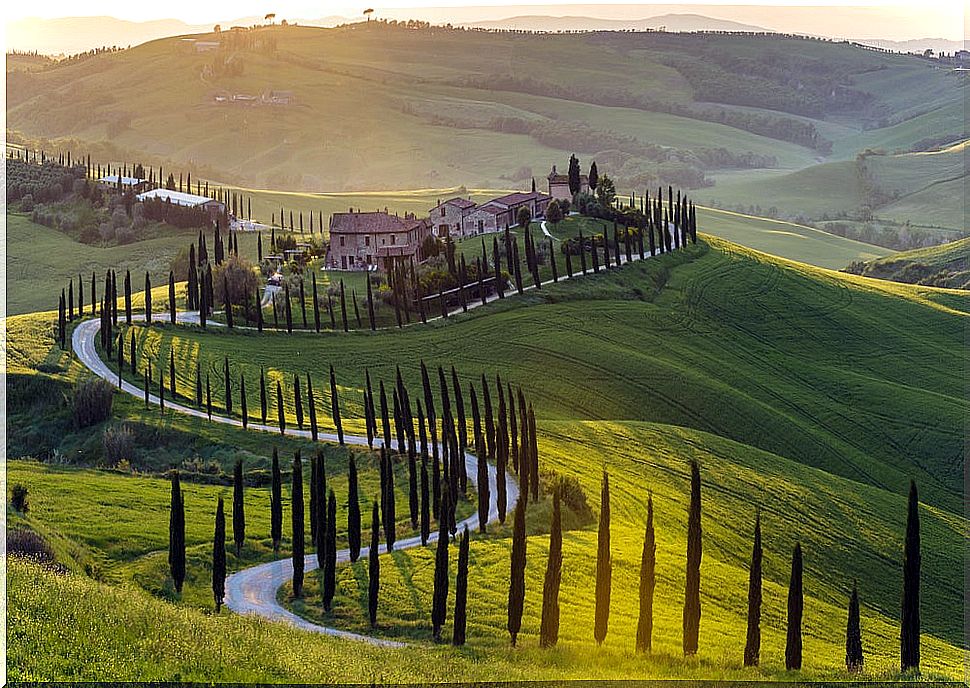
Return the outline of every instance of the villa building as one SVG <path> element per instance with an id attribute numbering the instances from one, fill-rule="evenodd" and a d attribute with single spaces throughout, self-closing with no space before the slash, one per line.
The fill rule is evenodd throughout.
<path id="1" fill-rule="evenodd" d="M 457 197 L 440 203 L 429 211 L 430 221 L 434 229 L 434 233 L 439 239 L 443 239 L 450 235 L 461 236 L 463 232 L 464 220 L 472 210 L 476 207 L 475 203 L 468 199 Z"/>
<path id="2" fill-rule="evenodd" d="M 413 213 L 400 216 L 383 211 L 365 212 L 352 211 L 332 214 L 330 222 L 330 246 L 326 261 L 327 268 L 346 270 L 370 270 L 376 267 L 385 268 L 395 260 L 422 260 L 421 245 L 431 232 L 431 223 L 426 219 L 418 219 Z"/>
<path id="3" fill-rule="evenodd" d="M 554 164 L 551 173 L 547 176 L 548 184 L 548 192 L 550 197 L 557 200 L 567 200 L 572 201 L 573 195 L 570 190 L 568 174 L 559 174 Z M 580 193 L 589 193 L 589 182 L 587 174 L 580 174 Z"/>

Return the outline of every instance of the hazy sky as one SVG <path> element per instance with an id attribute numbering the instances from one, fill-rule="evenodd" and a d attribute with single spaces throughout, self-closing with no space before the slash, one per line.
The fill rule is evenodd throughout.
<path id="1" fill-rule="evenodd" d="M 762 19 L 757 24 L 775 29 L 846 37 L 879 34 L 886 38 L 941 37 L 955 39 L 963 38 L 965 29 L 963 0 L 775 0 L 769 4 L 752 2 L 740 7 L 737 0 L 707 0 L 703 3 L 666 0 L 663 6 L 619 0 L 606 4 L 576 3 L 534 4 L 516 3 L 505 0 L 474 0 L 470 3 L 457 0 L 378 0 L 369 5 L 367 0 L 332 0 L 323 2 L 308 0 L 243 0 L 200 2 L 196 0 L 168 0 L 163 3 L 116 0 L 83 1 L 71 0 L 36 0 L 32 2 L 7 2 L 4 10 L 6 22 L 26 17 L 111 16 L 136 21 L 175 18 L 191 24 L 218 22 L 275 12 L 279 18 L 312 19 L 333 15 L 358 18 L 365 7 L 374 7 L 376 16 L 400 17 L 408 15 L 438 21 L 462 22 L 502 18 L 524 14 L 579 15 L 621 19 L 642 18 L 671 11 L 696 12 L 714 16 L 711 5 L 725 6 L 722 17 L 728 19 L 750 16 Z M 812 12 L 803 6 L 824 6 L 859 9 L 846 14 L 829 13 L 822 9 Z M 805 28 L 791 27 L 792 22 L 804 24 Z M 770 22 L 776 14 L 775 26 Z"/>

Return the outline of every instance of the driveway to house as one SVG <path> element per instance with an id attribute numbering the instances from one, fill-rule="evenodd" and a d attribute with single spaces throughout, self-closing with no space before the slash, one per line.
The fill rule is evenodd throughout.
<path id="1" fill-rule="evenodd" d="M 278 590 L 293 576 L 292 559 L 288 558 L 249 567 L 227 577 L 225 605 L 236 613 L 257 615 L 268 620 L 284 622 L 307 631 L 384 646 L 399 646 L 403 643 L 363 635 L 312 623 L 289 611 L 277 601 Z M 93 318 L 79 323 L 72 334 L 72 347 L 79 360 L 96 375 L 136 398 L 144 398 L 144 389 L 119 378 L 98 355 L 94 340 L 101 327 L 100 320 Z M 489 494 L 488 523 L 498 522 L 497 469 L 490 463 L 487 467 Z M 167 400 L 164 410 L 204 419 L 208 417 L 205 411 Z M 518 483 L 509 473 L 505 478 L 508 510 L 510 514 L 519 496 Z M 478 488 L 478 458 L 467 452 L 464 457 L 469 482 Z M 395 550 L 399 551 L 422 546 L 419 535 L 395 542 Z M 470 532 L 478 529 L 479 521 L 477 512 L 457 524 L 459 532 L 466 525 Z M 211 421 L 242 428 L 242 420 L 214 414 Z M 185 324 L 198 323 L 198 312 L 179 312 L 176 321 Z M 250 422 L 247 429 L 256 432 L 279 433 L 278 427 Z M 367 437 L 345 434 L 344 441 L 350 445 L 367 446 Z M 285 435 L 311 440 L 310 431 L 286 427 Z M 305 573 L 318 569 L 317 555 L 305 556 Z M 318 433 L 320 441 L 335 443 L 339 440 L 336 434 Z M 337 563 L 350 562 L 349 549 L 337 552 Z M 428 539 L 428 547 L 438 540 L 437 532 L 431 532 Z M 148 402 L 159 405 L 159 398 L 149 392 Z M 369 547 L 361 547 L 361 557 L 369 556 Z M 388 446 L 396 451 L 398 442 L 392 439 Z M 133 320 L 144 321 L 144 315 L 134 315 Z"/>

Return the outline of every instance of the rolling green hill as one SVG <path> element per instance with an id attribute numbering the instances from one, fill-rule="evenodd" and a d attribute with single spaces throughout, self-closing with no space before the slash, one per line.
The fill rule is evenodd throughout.
<path id="1" fill-rule="evenodd" d="M 561 647 L 547 654 L 535 648 L 549 500 L 530 509 L 529 563 L 522 647 L 511 651 L 505 642 L 504 611 L 510 542 L 506 528 L 472 542 L 469 646 L 459 652 L 429 644 L 430 551 L 413 550 L 385 556 L 380 633 L 416 638 L 409 660 L 382 673 L 394 655 L 228 615 L 221 618 L 149 599 L 144 591 L 95 584 L 77 576 L 54 577 L 15 565 L 11 570 L 11 617 L 46 619 L 10 639 L 11 675 L 47 678 L 148 676 L 211 680 L 244 677 L 317 680 L 380 675 L 386 680 L 475 679 L 487 668 L 508 677 L 842 678 L 845 602 L 852 579 L 860 580 L 868 678 L 897 676 L 899 568 L 908 478 L 918 479 L 923 505 L 923 669 L 927 676 L 961 677 L 964 641 L 958 610 L 966 603 L 959 582 L 967 523 L 962 513 L 963 424 L 970 402 L 952 371 L 966 365 L 962 343 L 970 305 L 963 293 L 875 281 L 784 261 L 718 239 L 680 253 L 552 287 L 433 325 L 335 336 L 252 334 L 134 326 L 142 351 L 165 358 L 173 345 L 183 372 L 197 359 L 218 370 L 225 354 L 253 380 L 261 365 L 273 376 L 306 371 L 322 382 L 331 362 L 337 369 L 346 428 L 359 431 L 363 369 L 388 380 L 398 364 L 408 385 L 418 384 L 418 361 L 455 366 L 467 387 L 481 371 L 527 387 L 538 416 L 541 469 L 577 478 L 595 512 L 601 467 L 611 471 L 613 537 L 613 613 L 607 642 L 596 650 L 591 635 L 595 530 L 587 526 L 566 532 Z M 686 662 L 678 655 L 690 458 L 701 463 L 705 536 L 700 657 Z M 99 538 L 103 507 L 83 497 L 95 482 L 53 483 L 38 479 L 38 522 L 95 550 L 112 543 Z M 656 653 L 647 659 L 634 656 L 632 633 L 646 494 L 655 498 L 658 540 Z M 741 670 L 750 528 L 759 505 L 764 517 L 766 546 L 763 668 Z M 781 671 L 789 556 L 796 539 L 806 549 L 806 670 L 795 676 Z M 10 326 L 33 344 L 12 353 L 17 375 L 43 377 L 51 364 L 49 330 L 29 325 L 43 316 L 15 317 Z M 362 569 L 349 566 L 340 570 L 336 614 L 346 628 L 361 625 Z M 78 662 L 72 647 L 86 647 L 78 628 L 99 639 L 96 657 L 132 656 L 125 666 Z M 188 423 L 141 409 L 139 400 L 119 400 L 119 411 L 149 423 Z M 140 552 L 165 549 L 164 529 L 140 533 Z M 91 477 L 117 491 L 134 478 L 107 473 Z M 48 472 L 28 463 L 12 467 L 23 480 Z M 263 515 L 253 516 L 252 546 L 265 539 Z M 239 646 L 260 660 L 231 668 Z M 274 438 L 255 434 L 252 440 L 270 447 Z M 159 481 L 138 488 L 165 494 Z M 152 646 L 150 666 L 136 649 Z M 200 432 L 225 433 L 199 421 Z M 91 514 L 88 521 L 76 525 L 75 513 Z M 69 361 L 68 377 L 80 373 Z"/>
<path id="2" fill-rule="evenodd" d="M 892 254 L 883 258 L 851 264 L 846 271 L 855 274 L 907 283 L 914 283 L 960 289 L 970 289 L 970 237 L 934 247 Z"/>

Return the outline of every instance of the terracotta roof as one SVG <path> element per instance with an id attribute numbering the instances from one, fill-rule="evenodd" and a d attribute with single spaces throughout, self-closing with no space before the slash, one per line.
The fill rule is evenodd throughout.
<path id="1" fill-rule="evenodd" d="M 537 191 L 535 192 L 516 192 L 492 200 L 488 203 L 495 203 L 510 206 L 534 200 L 541 200 L 547 197 L 547 195 Z"/>
<path id="2" fill-rule="evenodd" d="M 464 209 L 476 206 L 476 204 L 470 200 L 459 197 L 456 197 L 446 201 L 441 205 L 452 205 L 459 208 Z"/>
<path id="3" fill-rule="evenodd" d="M 507 207 L 497 204 L 493 200 L 487 203 L 478 207 L 474 212 L 482 211 L 491 214 L 495 215 L 508 211 Z"/>
<path id="4" fill-rule="evenodd" d="M 364 234 L 405 232 L 420 226 L 424 221 L 411 218 L 407 218 L 383 212 L 342 212 L 332 214 L 330 225 L 330 232 L 335 233 Z"/>

